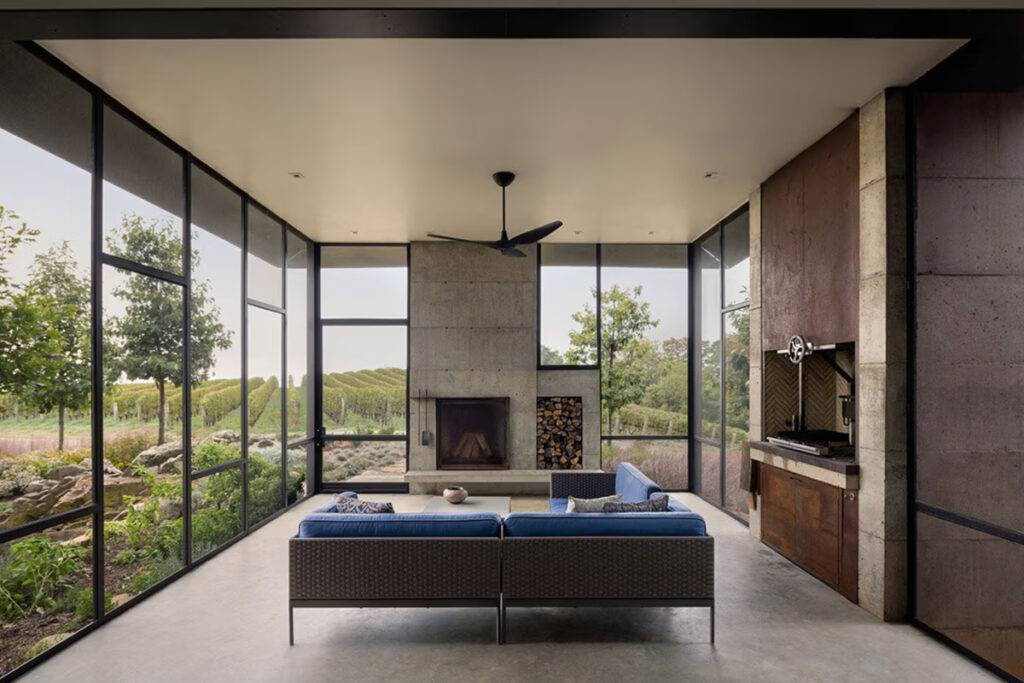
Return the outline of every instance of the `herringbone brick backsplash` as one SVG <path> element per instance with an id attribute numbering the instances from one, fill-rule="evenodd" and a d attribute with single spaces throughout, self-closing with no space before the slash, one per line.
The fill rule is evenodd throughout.
<path id="1" fill-rule="evenodd" d="M 849 392 L 849 387 L 820 355 L 812 355 L 804 361 L 804 399 L 806 428 L 846 431 L 839 418 L 839 407 L 838 396 Z M 787 429 L 793 415 L 798 413 L 798 368 L 786 358 L 774 352 L 766 352 L 764 360 L 763 404 L 764 416 L 764 434 L 769 437 Z M 836 362 L 848 372 L 852 369 L 852 352 L 844 351 L 836 354 Z"/>

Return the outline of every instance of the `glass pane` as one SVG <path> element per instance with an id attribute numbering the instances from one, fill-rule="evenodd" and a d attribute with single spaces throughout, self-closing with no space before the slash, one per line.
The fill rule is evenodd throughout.
<path id="1" fill-rule="evenodd" d="M 93 621 L 92 558 L 92 532 L 91 515 L 78 520 L 0 545 L 0 631 L 2 638 L 0 649 L 0 675 L 6 674 L 23 663 L 43 653 L 71 634 Z"/>
<path id="2" fill-rule="evenodd" d="M 103 156 L 103 212 L 104 250 L 113 255 L 175 274 L 182 274 L 183 248 L 183 162 L 181 156 L 123 117 L 109 109 L 104 109 Z"/>
<path id="3" fill-rule="evenodd" d="M 382 247 L 325 247 L 321 249 L 321 317 L 326 318 L 407 318 L 407 248 L 403 246 L 386 246 Z"/>
<path id="4" fill-rule="evenodd" d="M 722 456 L 720 447 L 697 442 L 697 446 L 700 450 L 701 484 L 700 494 L 705 498 L 716 505 L 721 504 L 721 484 L 720 477 Z"/>
<path id="5" fill-rule="evenodd" d="M 91 96 L 20 47 L 0 41 L 0 314 L 0 529 L 6 529 L 91 503 L 91 219 Z M 6 648 L 0 646 L 0 663 L 10 664 Z"/>
<path id="6" fill-rule="evenodd" d="M 749 233 L 749 211 L 746 210 L 723 225 L 723 260 L 725 285 L 724 296 L 724 305 L 728 307 L 749 301 L 750 274 Z"/>
<path id="7" fill-rule="evenodd" d="M 375 442 L 357 441 L 327 441 L 323 451 L 323 481 L 328 482 L 403 482 L 406 470 L 406 443 L 402 441 L 379 441 Z"/>
<path id="8" fill-rule="evenodd" d="M 287 234 L 288 253 L 286 274 L 287 308 L 287 367 L 288 389 L 287 416 L 287 437 L 290 442 L 312 434 L 312 425 L 308 422 L 307 408 L 312 385 L 308 380 L 308 328 L 309 324 L 308 305 L 308 248 L 305 241 L 292 233 Z"/>
<path id="9" fill-rule="evenodd" d="M 249 205 L 248 210 L 248 254 L 247 265 L 248 291 L 247 296 L 251 299 L 282 308 L 282 268 L 284 260 L 283 249 L 283 226 L 255 206 Z"/>
<path id="10" fill-rule="evenodd" d="M 541 260 L 540 275 L 540 364 L 545 365 L 595 365 L 597 361 L 597 346 L 595 324 L 597 289 L 597 258 L 595 245 L 575 245 L 547 244 L 540 247 Z"/>
<path id="11" fill-rule="evenodd" d="M 701 361 L 698 375 L 701 397 L 698 412 L 700 419 L 696 427 L 699 435 L 717 442 L 721 437 L 721 278 L 719 251 L 719 236 L 716 230 L 697 243 L 700 291 L 697 300 L 701 334 L 700 339 Z"/>
<path id="12" fill-rule="evenodd" d="M 201 439 L 202 458 L 196 451 L 192 461 L 193 471 L 241 458 L 240 437 L 240 408 L 242 396 L 241 293 L 242 280 L 241 265 L 242 226 L 241 197 L 198 167 L 192 167 L 192 258 L 191 361 L 194 377 L 191 390 L 192 439 Z M 213 433 L 218 438 L 204 448 Z"/>
<path id="13" fill-rule="evenodd" d="M 406 361 L 407 330 L 405 326 L 328 327 L 323 328 L 324 367 L 323 386 L 324 426 L 328 434 L 406 434 Z"/>
<path id="14" fill-rule="evenodd" d="M 307 444 L 289 446 L 286 453 L 288 465 L 287 504 L 291 504 L 305 497 L 308 493 L 307 478 L 307 468 L 309 460 L 314 450 L 312 442 Z"/>
<path id="15" fill-rule="evenodd" d="M 748 494 L 741 489 L 741 465 L 744 454 L 749 454 L 749 381 L 750 377 L 749 354 L 750 341 L 749 308 L 743 308 L 725 314 L 726 335 L 724 347 L 725 357 L 725 388 L 726 394 L 724 442 L 726 484 L 725 505 L 729 510 L 745 519 L 749 513 Z"/>
<path id="16" fill-rule="evenodd" d="M 242 470 L 239 466 L 192 481 L 192 547 L 193 559 L 197 560 L 219 547 L 242 532 L 242 488 L 241 484 Z M 210 460 L 203 452 L 207 445 L 201 445 L 197 450 L 197 456 L 206 460 Z"/>
<path id="17" fill-rule="evenodd" d="M 111 610 L 183 567 L 182 502 L 182 477 L 183 461 L 181 433 L 183 369 L 183 287 L 106 265 L 103 270 L 104 370 L 107 380 L 104 393 L 105 431 L 104 458 L 113 466 L 104 473 L 105 536 L 104 581 Z"/>
<path id="18" fill-rule="evenodd" d="M 688 445 L 686 440 L 669 440 L 606 440 L 602 442 L 602 470 L 614 473 L 620 463 L 627 462 L 634 465 L 665 490 L 685 490 L 689 488 L 688 471 Z"/>
<path id="19" fill-rule="evenodd" d="M 248 522 L 250 526 L 269 516 L 283 506 L 282 492 L 281 395 L 280 381 L 282 362 L 282 336 L 283 317 L 279 314 L 249 305 L 248 312 L 248 371 L 250 376 L 247 383 L 249 439 L 248 454 Z"/>
<path id="20" fill-rule="evenodd" d="M 917 514 L 916 581 L 916 617 L 922 622 L 1018 678 L 1024 678 L 1024 595 L 1021 589 L 1021 569 L 1024 565 L 1024 545 L 1006 540 L 924 514 Z"/>
<path id="21" fill-rule="evenodd" d="M 601 254 L 602 323 L 601 327 L 603 434 L 687 434 L 687 413 L 688 275 L 686 245 L 604 245 Z"/>

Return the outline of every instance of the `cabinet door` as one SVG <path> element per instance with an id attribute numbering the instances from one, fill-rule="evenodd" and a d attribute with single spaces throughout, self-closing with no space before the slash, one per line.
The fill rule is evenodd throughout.
<path id="1" fill-rule="evenodd" d="M 842 496 L 841 490 L 823 483 L 807 479 L 801 479 L 797 486 L 797 512 L 799 543 L 802 553 L 801 557 L 795 558 L 812 573 L 833 586 L 839 584 L 841 514 Z"/>
<path id="2" fill-rule="evenodd" d="M 762 530 L 762 538 L 768 545 L 794 560 L 799 553 L 798 544 L 796 499 L 797 501 L 796 481 L 785 471 L 774 467 L 761 465 Z"/>

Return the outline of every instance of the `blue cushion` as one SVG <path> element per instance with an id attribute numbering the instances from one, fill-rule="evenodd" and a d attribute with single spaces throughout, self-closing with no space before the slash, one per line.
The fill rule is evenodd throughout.
<path id="1" fill-rule="evenodd" d="M 553 513 L 565 513 L 568 505 L 568 498 L 551 498 L 549 501 L 549 511 Z"/>
<path id="2" fill-rule="evenodd" d="M 313 513 L 332 513 L 337 512 L 337 507 L 335 502 L 332 497 L 328 502 L 313 510 Z M 358 495 L 354 492 L 348 491 L 340 494 L 341 497 L 347 498 L 358 499 Z"/>
<path id="3" fill-rule="evenodd" d="M 300 522 L 298 536 L 305 538 L 349 537 L 500 537 L 501 516 L 495 513 L 449 514 L 341 514 L 335 513 L 312 513 Z"/>
<path id="4" fill-rule="evenodd" d="M 615 513 L 585 513 L 563 514 L 519 512 L 505 516 L 505 535 L 511 537 L 613 536 L 707 536 L 705 522 L 701 516 L 691 512 Z"/>
<path id="5" fill-rule="evenodd" d="M 651 498 L 654 499 L 661 497 L 669 497 L 669 504 L 668 508 L 670 511 L 683 512 L 691 512 L 690 509 L 667 494 L 663 492 L 660 492 L 652 494 Z"/>
<path id="6" fill-rule="evenodd" d="M 638 502 L 649 499 L 652 493 L 660 492 L 661 488 L 634 466 L 628 463 L 620 463 L 616 471 L 616 493 L 623 493 L 622 502 Z"/>

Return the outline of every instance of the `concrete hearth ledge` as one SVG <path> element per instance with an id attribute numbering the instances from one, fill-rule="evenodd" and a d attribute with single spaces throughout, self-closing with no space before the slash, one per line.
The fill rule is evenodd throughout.
<path id="1" fill-rule="evenodd" d="M 410 493 L 439 495 L 446 486 L 457 485 L 466 488 L 470 493 L 483 495 L 490 494 L 516 495 L 525 494 L 546 494 L 549 490 L 551 470 L 523 469 L 503 470 L 409 470 L 403 478 L 410 486 Z M 571 470 L 575 472 L 595 472 L 599 470 Z"/>

